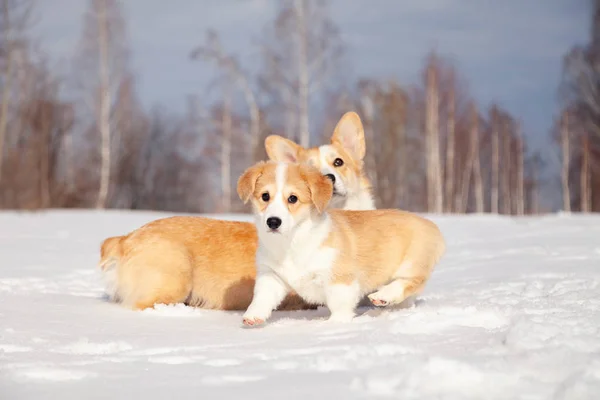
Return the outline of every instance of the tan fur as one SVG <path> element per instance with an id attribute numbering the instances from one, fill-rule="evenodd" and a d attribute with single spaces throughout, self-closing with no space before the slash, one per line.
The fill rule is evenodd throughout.
<path id="1" fill-rule="evenodd" d="M 107 238 L 101 245 L 99 266 L 103 272 L 112 271 L 115 275 L 114 286 L 116 290 L 113 300 L 131 308 L 140 309 L 152 307 L 156 304 L 169 304 L 182 302 L 199 307 L 224 310 L 245 310 L 251 302 L 256 272 L 255 259 L 257 244 L 256 228 L 253 223 L 234 222 L 198 217 L 171 217 L 151 222 L 126 235 Z M 278 137 L 266 138 L 265 146 L 270 157 L 277 157 L 282 149 L 290 147 L 297 153 L 308 154 L 318 149 L 305 149 L 291 141 Z M 237 190 L 243 200 L 255 194 L 257 181 L 261 181 L 262 170 L 256 169 L 256 176 L 241 177 Z M 296 295 L 292 294 L 281 304 L 280 309 L 289 310 L 315 308 L 303 301 Z M 369 188 L 368 183 L 357 166 L 362 164 L 361 160 L 355 161 L 348 155 L 347 162 L 355 173 L 358 179 L 364 179 L 365 190 Z M 340 123 L 350 118 L 356 123 L 356 119 L 348 113 L 341 118 Z M 301 190 L 303 199 L 310 194 L 310 189 Z M 322 205 L 323 200 L 315 197 L 314 201 Z M 262 180 L 273 178 L 266 174 Z M 294 206 L 300 208 L 302 204 Z"/>
<path id="2" fill-rule="evenodd" d="M 439 228 L 432 222 L 415 214 L 404 211 L 391 209 L 387 210 L 352 211 L 346 210 L 332 210 L 328 212 L 333 222 L 333 230 L 324 245 L 334 247 L 341 251 L 332 273 L 332 282 L 349 284 L 357 278 L 363 292 L 370 293 L 395 280 L 403 280 L 404 292 L 398 302 L 421 292 L 429 278 L 435 266 L 445 251 L 445 242 Z"/>
<path id="3" fill-rule="evenodd" d="M 319 171 L 314 168 L 310 168 L 307 164 L 301 164 L 297 170 L 298 176 L 294 174 L 294 170 L 288 172 L 288 177 L 292 179 L 305 181 L 309 190 L 312 203 L 319 213 L 322 213 L 325 209 L 332 196 L 333 190 L 333 185 L 329 179 L 324 177 Z"/>
<path id="4" fill-rule="evenodd" d="M 255 276 L 254 256 L 257 244 L 256 231 L 252 223 L 218 220 L 200 217 L 171 217 L 151 222 L 125 236 L 106 239 L 102 246 L 101 264 L 105 264 L 111 257 L 118 259 L 117 271 L 119 286 L 117 297 L 123 305 L 136 309 L 152 308 L 155 303 L 184 303 L 205 308 L 227 310 L 245 310 L 251 302 Z M 309 308 L 296 296 L 291 294 L 281 308 L 286 309 Z"/>

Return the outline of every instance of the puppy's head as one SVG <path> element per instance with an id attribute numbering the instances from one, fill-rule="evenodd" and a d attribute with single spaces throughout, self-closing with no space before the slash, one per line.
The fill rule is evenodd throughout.
<path id="1" fill-rule="evenodd" d="M 350 195 L 356 194 L 362 190 L 366 179 L 363 175 L 363 161 L 366 149 L 365 144 L 364 129 L 359 116 L 354 112 L 348 112 L 342 116 L 334 130 L 331 140 L 331 144 L 313 148 L 306 149 L 292 141 L 276 135 L 272 135 L 266 138 L 265 145 L 269 158 L 274 161 L 307 163 L 313 166 L 330 179 L 334 186 L 334 199 L 344 200 Z"/>
<path id="2" fill-rule="evenodd" d="M 251 200 L 257 220 L 257 228 L 265 232 L 285 234 L 291 231 L 299 224 L 316 214 L 320 214 L 324 211 L 332 197 L 333 187 L 331 181 L 315 168 L 307 164 L 275 162 L 260 162 L 247 169 L 238 180 L 237 191 L 244 204 Z"/>

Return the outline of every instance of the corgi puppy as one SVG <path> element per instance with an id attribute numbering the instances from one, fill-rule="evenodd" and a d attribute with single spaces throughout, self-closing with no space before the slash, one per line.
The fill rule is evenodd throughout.
<path id="1" fill-rule="evenodd" d="M 153 221 L 126 235 L 107 238 L 102 244 L 99 264 L 105 283 L 105 291 L 111 300 L 133 309 L 151 308 L 156 304 L 182 303 L 203 308 L 223 310 L 246 310 L 252 299 L 256 273 L 255 258 L 258 241 L 257 230 L 253 223 L 217 220 L 211 218 L 179 216 Z M 340 119 L 333 133 L 330 145 L 306 149 L 291 141 L 278 136 L 270 136 L 265 143 L 269 158 L 305 161 L 314 165 L 337 187 L 337 201 L 328 205 L 347 208 L 366 209 L 374 208 L 369 182 L 362 169 L 365 152 L 364 129 L 357 113 L 349 112 Z M 279 307 L 286 310 L 313 308 L 292 292 Z"/>
<path id="2" fill-rule="evenodd" d="M 398 210 L 377 210 L 355 211 L 327 209 L 336 188 L 331 180 L 319 170 L 309 164 L 274 162 L 259 162 L 244 172 L 238 181 L 238 194 L 244 202 L 252 201 L 259 242 L 256 255 L 257 273 L 253 299 L 243 316 L 243 324 L 251 326 L 260 325 L 270 317 L 271 313 L 292 290 L 310 304 L 325 304 L 331 312 L 330 320 L 349 321 L 354 317 L 357 304 L 365 294 L 374 305 L 379 306 L 398 304 L 422 291 L 434 267 L 445 251 L 445 241 L 439 229 L 433 222 L 411 213 Z"/>
<path id="3" fill-rule="evenodd" d="M 279 162 L 298 163 L 307 163 L 315 167 L 333 182 L 333 196 L 328 207 L 351 210 L 368 210 L 375 209 L 374 201 L 370 190 L 364 190 L 372 186 L 363 172 L 363 160 L 366 152 L 363 126 L 359 116 L 353 112 L 348 112 L 342 117 L 333 133 L 330 144 L 309 149 L 305 149 L 294 142 L 276 135 L 268 136 L 265 141 L 266 150 L 270 160 Z"/>

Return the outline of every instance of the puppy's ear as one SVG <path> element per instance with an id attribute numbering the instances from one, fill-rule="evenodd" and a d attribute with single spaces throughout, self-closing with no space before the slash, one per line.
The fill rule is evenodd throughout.
<path id="1" fill-rule="evenodd" d="M 311 194 L 311 199 L 316 208 L 319 213 L 322 213 L 326 208 L 333 195 L 333 184 L 330 179 L 325 176 L 317 169 L 307 164 L 301 164 L 300 167 L 301 175 L 307 184 Z"/>
<path id="2" fill-rule="evenodd" d="M 360 118 L 356 112 L 347 112 L 342 117 L 336 126 L 333 133 L 331 142 L 338 144 L 351 154 L 351 156 L 356 160 L 361 160 L 364 158 L 366 149 L 363 125 Z"/>
<path id="3" fill-rule="evenodd" d="M 268 156 L 272 161 L 293 163 L 298 161 L 301 153 L 304 149 L 294 142 L 290 140 L 277 135 L 270 135 L 265 140 L 265 147 Z"/>
<path id="4" fill-rule="evenodd" d="M 257 179 L 261 176 L 266 165 L 265 161 L 262 161 L 245 170 L 238 180 L 237 187 L 237 191 L 239 196 L 242 201 L 246 204 L 254 192 Z"/>

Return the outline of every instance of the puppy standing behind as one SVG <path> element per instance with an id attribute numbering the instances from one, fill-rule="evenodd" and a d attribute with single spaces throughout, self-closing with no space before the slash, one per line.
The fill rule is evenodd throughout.
<path id="1" fill-rule="evenodd" d="M 344 210 L 325 210 L 332 197 L 332 182 L 308 164 L 261 162 L 248 169 L 238 180 L 238 194 L 244 202 L 251 200 L 255 214 L 259 241 L 256 259 L 257 275 L 253 299 L 244 316 L 244 325 L 256 325 L 265 322 L 291 289 L 309 303 L 326 304 L 330 311 L 332 320 L 345 321 L 353 319 L 358 301 L 366 294 L 375 306 L 398 304 L 422 291 L 435 265 L 446 250 L 442 233 L 433 222 L 411 213 L 395 210 L 350 211 Z"/>
<path id="2" fill-rule="evenodd" d="M 223 310 L 246 310 L 252 298 L 256 272 L 255 258 L 258 239 L 255 225 L 251 223 L 217 220 L 208 218 L 179 216 L 153 221 L 126 235 L 107 238 L 102 244 L 100 266 L 105 282 L 105 289 L 111 300 L 134 309 L 142 309 L 152 307 L 156 304 L 184 303 L 198 307 Z M 302 147 L 291 141 L 278 136 L 270 136 L 265 143 L 269 157 L 276 160 L 294 160 L 314 164 L 331 181 L 335 181 L 335 201 L 330 202 L 329 207 L 360 209 L 374 209 L 370 189 L 370 184 L 364 175 L 362 168 L 365 151 L 364 129 L 357 113 L 347 112 L 339 121 L 333 133 L 330 144 L 308 149 Z M 281 309 L 309 308 L 307 304 L 294 295 L 289 295 L 281 306 Z"/>

